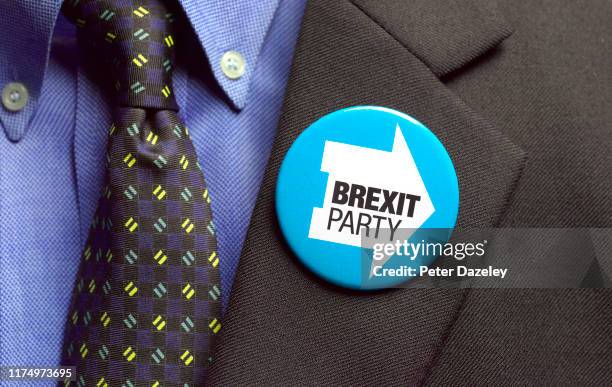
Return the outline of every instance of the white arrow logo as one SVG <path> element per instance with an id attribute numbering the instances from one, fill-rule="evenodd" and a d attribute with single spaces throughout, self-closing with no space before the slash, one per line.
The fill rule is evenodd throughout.
<path id="1" fill-rule="evenodd" d="M 390 152 L 330 141 L 326 141 L 320 170 L 329 174 L 322 208 L 314 208 L 309 231 L 309 238 L 316 239 L 364 248 L 365 237 L 369 246 L 371 242 L 389 242 L 398 238 L 400 234 L 397 230 L 402 229 L 401 236 L 402 240 L 408 239 L 412 233 L 406 234 L 405 229 L 419 229 L 435 210 L 412 155 L 398 124 L 395 131 L 393 147 Z M 385 261 L 379 261 L 376 265 L 382 265 Z"/>

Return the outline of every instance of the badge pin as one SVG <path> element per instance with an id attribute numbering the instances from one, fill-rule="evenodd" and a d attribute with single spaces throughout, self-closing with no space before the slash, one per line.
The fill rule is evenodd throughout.
<path id="1" fill-rule="evenodd" d="M 287 242 L 299 260 L 318 276 L 339 286 L 355 289 L 376 289 L 396 286 L 412 278 L 400 275 L 381 275 L 381 273 L 400 273 L 396 269 L 430 264 L 436 258 L 425 254 L 400 255 L 391 253 L 379 254 L 388 245 L 418 241 L 424 244 L 430 242 L 445 242 L 449 239 L 457 217 L 459 202 L 458 182 L 452 162 L 443 145 L 429 129 L 410 116 L 388 108 L 368 106 L 343 109 L 326 115 L 308 127 L 291 146 L 280 168 L 276 191 L 276 208 L 280 227 Z"/>

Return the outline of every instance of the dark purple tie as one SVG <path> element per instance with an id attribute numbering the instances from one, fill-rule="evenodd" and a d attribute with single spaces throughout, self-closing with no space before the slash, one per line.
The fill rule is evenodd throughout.
<path id="1" fill-rule="evenodd" d="M 63 365 L 77 365 L 76 382 L 78 386 L 194 386 L 203 384 L 207 368 L 212 360 L 211 342 L 220 329 L 220 310 L 219 259 L 216 252 L 215 228 L 212 219 L 209 195 L 188 130 L 178 117 L 172 84 L 176 37 L 172 29 L 178 22 L 163 0 L 67 0 L 62 11 L 80 30 L 91 47 L 87 52 L 96 61 L 104 63 L 103 83 L 114 93 L 113 122 L 109 130 L 106 182 L 84 251 L 68 321 L 63 358 Z"/>

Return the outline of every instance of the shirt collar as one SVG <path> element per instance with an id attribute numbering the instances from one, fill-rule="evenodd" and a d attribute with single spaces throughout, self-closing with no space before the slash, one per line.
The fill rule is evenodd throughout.
<path id="1" fill-rule="evenodd" d="M 207 56 L 215 78 L 236 109 L 242 109 L 246 104 L 252 76 L 266 35 L 280 0 L 264 0 L 237 2 L 236 3 L 219 0 L 179 0 L 198 37 L 200 43 Z M 0 88 L 10 82 L 20 82 L 25 84 L 29 92 L 29 101 L 25 108 L 18 113 L 12 113 L 0 108 L 0 117 L 8 137 L 15 141 L 20 139 L 34 112 L 39 98 L 48 61 L 53 33 L 62 0 L 27 0 L 25 1 L 10 1 L 3 7 L 2 24 L 0 24 L 0 34 L 11 38 L 0 46 Z M 241 78 L 232 81 L 224 75 L 220 65 L 221 55 L 230 50 L 238 51 L 246 60 L 246 69 Z"/>
<path id="2" fill-rule="evenodd" d="M 215 78 L 236 109 L 242 109 L 246 104 L 252 76 L 263 45 L 264 40 L 280 0 L 266 0 L 231 2 L 224 0 L 179 0 L 196 33 L 209 62 Z M 225 52 L 234 50 L 240 53 L 244 57 L 246 64 L 244 73 L 239 79 L 231 80 L 224 75 L 220 65 L 221 58 Z"/>
<path id="3" fill-rule="evenodd" d="M 61 4 L 61 0 L 29 0 L 27 1 L 13 1 L 5 2 L 2 7 L 2 22 L 0 26 L 0 34 L 4 37 L 8 37 L 0 47 L 0 88 L 10 82 L 18 82 L 24 84 L 28 90 L 29 102 L 20 112 L 13 113 L 0 108 L 0 118 L 5 129 L 7 136 L 15 142 L 21 138 L 34 112 L 40 94 L 45 71 L 47 66 L 53 30 Z"/>

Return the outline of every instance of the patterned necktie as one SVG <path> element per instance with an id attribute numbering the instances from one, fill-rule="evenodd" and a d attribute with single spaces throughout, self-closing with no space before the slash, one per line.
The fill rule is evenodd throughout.
<path id="1" fill-rule="evenodd" d="M 174 59 L 175 37 L 173 33 L 174 16 L 166 7 L 166 0 L 66 0 L 62 11 L 81 31 L 88 43 L 94 44 L 95 60 L 106 63 L 103 80 L 114 87 L 113 123 L 109 132 L 106 182 L 83 254 L 65 339 L 63 365 L 77 365 L 77 386 L 201 386 L 212 357 L 210 343 L 221 327 L 220 312 L 219 259 L 216 253 L 215 229 L 212 221 L 209 196 L 188 130 L 177 116 L 178 107 L 174 99 L 171 76 Z"/>

